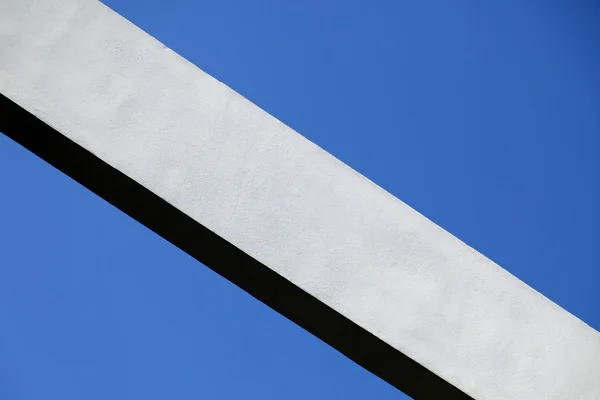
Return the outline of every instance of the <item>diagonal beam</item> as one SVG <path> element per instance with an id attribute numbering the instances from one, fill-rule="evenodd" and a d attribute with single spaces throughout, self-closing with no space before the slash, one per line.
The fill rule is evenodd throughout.
<path id="1" fill-rule="evenodd" d="M 599 399 L 600 391 L 600 334 L 330 155 L 168 49 L 95 0 L 0 0 L 0 130 L 85 186 L 291 320 L 310 331 L 364 367 L 416 399 Z"/>

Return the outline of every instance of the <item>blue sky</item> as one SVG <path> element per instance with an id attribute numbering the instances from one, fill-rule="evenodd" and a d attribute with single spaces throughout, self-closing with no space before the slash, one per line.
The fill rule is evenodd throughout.
<path id="1" fill-rule="evenodd" d="M 221 81 L 312 140 L 496 262 L 594 328 L 600 330 L 600 71 L 600 11 L 594 1 L 570 0 L 471 2 L 378 0 L 364 1 L 303 0 L 297 1 L 106 0 L 106 4 Z M 307 399 L 402 399 L 407 397 L 258 302 L 0 134 L 0 399 L 10 399 Z"/>

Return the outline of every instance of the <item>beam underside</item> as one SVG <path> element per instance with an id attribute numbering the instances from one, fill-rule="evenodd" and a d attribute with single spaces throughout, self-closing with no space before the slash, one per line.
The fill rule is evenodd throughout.
<path id="1" fill-rule="evenodd" d="M 466 400 L 471 398 L 433 373 L 302 290 L 192 219 L 156 195 L 80 146 L 76 144 L 4 96 L 0 94 L 0 132 L 4 134 L 108 202 L 176 246 L 262 302 L 327 343 L 357 363 L 397 388 L 414 399 L 435 399 Z"/>

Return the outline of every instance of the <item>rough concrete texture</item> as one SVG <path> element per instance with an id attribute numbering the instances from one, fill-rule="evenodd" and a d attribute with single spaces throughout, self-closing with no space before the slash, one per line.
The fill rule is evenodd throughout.
<path id="1" fill-rule="evenodd" d="M 0 92 L 57 130 L 313 296 L 476 399 L 496 400 L 503 399 L 600 399 L 600 334 L 376 185 L 202 71 L 100 3 L 94 0 L 0 0 Z"/>

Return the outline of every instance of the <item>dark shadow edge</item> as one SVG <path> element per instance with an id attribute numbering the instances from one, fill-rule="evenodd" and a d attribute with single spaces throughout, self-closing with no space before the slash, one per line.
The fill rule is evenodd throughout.
<path id="1" fill-rule="evenodd" d="M 111 204 L 279 313 L 330 345 L 355 362 L 416 400 L 427 399 L 468 400 L 472 398 L 457 388 L 301 289 L 183 213 L 155 194 L 66 137 L 0 93 L 0 132 L 4 134 Z"/>

